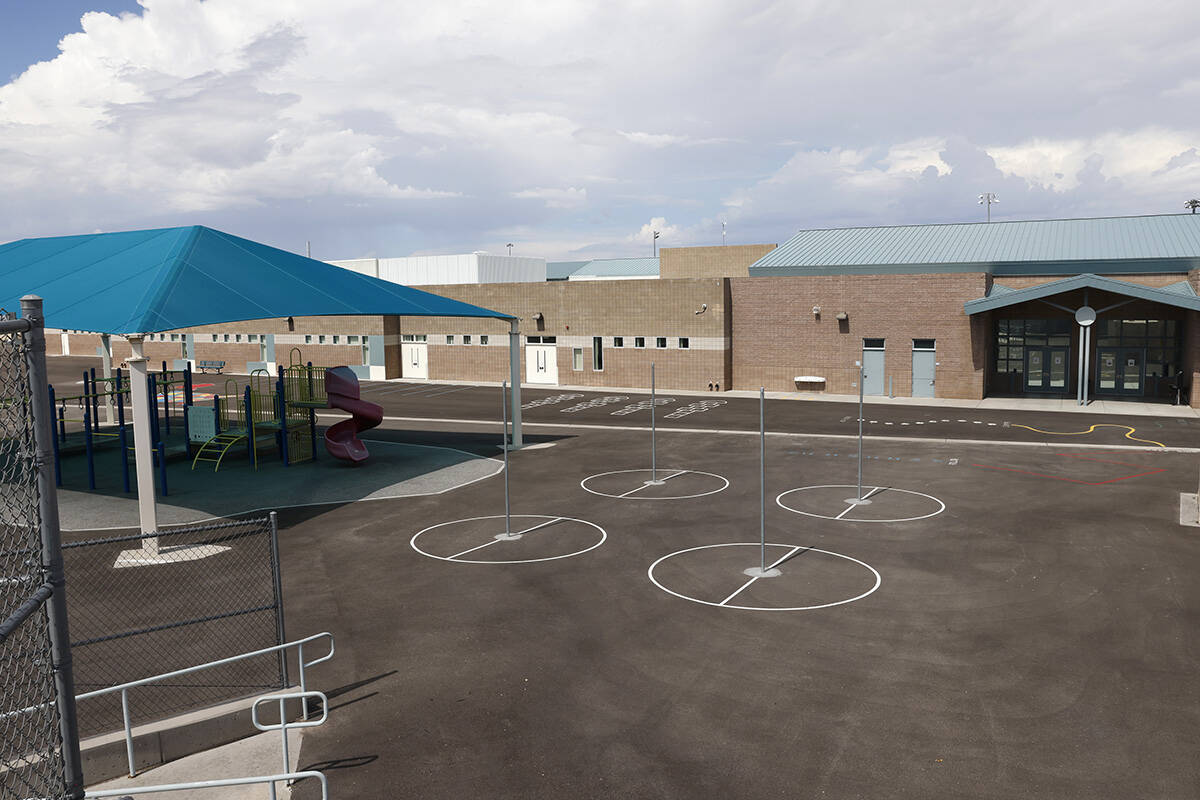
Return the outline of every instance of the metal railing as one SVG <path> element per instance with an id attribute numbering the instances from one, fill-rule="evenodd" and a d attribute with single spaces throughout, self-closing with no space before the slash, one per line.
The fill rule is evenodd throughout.
<path id="1" fill-rule="evenodd" d="M 318 771 L 301 771 L 274 775 L 221 779 L 174 784 L 166 784 L 141 787 L 128 787 L 116 789 L 90 790 L 85 793 L 84 798 L 108 798 L 112 797 L 125 798 L 136 795 L 196 789 L 215 788 L 245 785 L 268 784 L 273 788 L 275 784 L 281 781 L 295 781 L 306 778 L 317 778 L 321 787 L 321 800 L 328 800 L 328 791 L 327 780 L 324 774 Z"/>
<path id="2" fill-rule="evenodd" d="M 223 665 L 276 652 L 284 652 L 290 648 L 296 648 L 299 671 L 299 693 L 293 695 L 301 698 L 303 720 L 309 721 L 308 699 L 313 693 L 307 690 L 306 669 L 331 659 L 335 652 L 334 637 L 330 632 L 322 632 L 302 639 L 161 674 L 78 695 L 76 701 L 120 692 L 124 734 L 130 778 L 136 776 L 133 741 L 133 729 L 128 700 L 129 691 L 138 687 Z M 304 645 L 323 638 L 328 639 L 329 647 L 328 653 L 311 661 L 304 661 Z M 235 785 L 230 783 L 201 782 L 205 785 Z M 120 796 L 109 794 L 96 794 L 87 796 Z M 141 793 L 152 789 L 139 788 Z M 158 792 L 167 789 L 153 789 Z M 272 695 L 276 700 L 279 695 Z"/>

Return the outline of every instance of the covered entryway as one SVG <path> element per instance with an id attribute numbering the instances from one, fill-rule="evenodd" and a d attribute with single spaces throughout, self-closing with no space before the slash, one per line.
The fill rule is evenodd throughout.
<path id="1" fill-rule="evenodd" d="M 1164 286 L 1151 286 L 1089 274 L 1085 274 L 1017 290 L 994 283 L 988 296 L 963 304 L 967 315 L 987 313 L 989 324 L 987 394 L 1073 397 L 1083 406 L 1093 397 L 1146 399 L 1175 402 L 1185 379 L 1185 325 L 1192 311 L 1200 311 L 1200 298 L 1187 280 Z"/>

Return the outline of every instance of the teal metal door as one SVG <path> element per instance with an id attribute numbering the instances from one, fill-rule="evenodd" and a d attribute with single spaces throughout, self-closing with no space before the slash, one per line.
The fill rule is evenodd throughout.
<path id="1" fill-rule="evenodd" d="M 1066 347 L 1026 347 L 1026 356 L 1024 389 L 1029 392 L 1066 393 L 1069 387 L 1070 350 Z"/>
<path id="2" fill-rule="evenodd" d="M 885 351 L 881 349 L 863 350 L 863 368 L 864 372 L 863 389 L 865 395 L 882 395 L 886 393 L 885 376 Z"/>
<path id="3" fill-rule="evenodd" d="M 936 357 L 936 350 L 920 350 L 914 349 L 912 353 L 912 396 L 931 398 L 935 396 Z"/>
<path id="4" fill-rule="evenodd" d="M 1097 353 L 1095 390 L 1097 394 L 1141 396 L 1145 393 L 1145 348 L 1114 347 L 1116 348 L 1098 348 Z"/>

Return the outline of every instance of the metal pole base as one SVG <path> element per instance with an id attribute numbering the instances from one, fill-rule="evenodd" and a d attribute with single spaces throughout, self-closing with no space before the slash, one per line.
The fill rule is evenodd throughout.
<path id="1" fill-rule="evenodd" d="M 650 486 L 659 486 L 665 484 L 666 480 L 648 480 L 643 482 L 643 485 Z"/>
<path id="2" fill-rule="evenodd" d="M 743 574 L 756 578 L 771 578 L 780 576 L 782 574 L 780 569 L 776 568 L 769 568 L 764 570 L 760 567 L 754 567 L 743 570 Z"/>
<path id="3" fill-rule="evenodd" d="M 501 533 L 494 536 L 494 540 L 505 541 L 513 541 L 521 539 L 523 535 L 522 533 L 514 532 L 509 532 L 505 533 Z"/>
<path id="4" fill-rule="evenodd" d="M 192 561 L 210 557 L 231 549 L 230 547 L 215 545 L 180 545 L 175 547 L 136 549 L 125 550 L 121 552 L 114 563 L 113 568 L 121 568 Z"/>
<path id="5" fill-rule="evenodd" d="M 849 498 L 845 500 L 846 503 L 852 505 L 868 505 L 872 503 L 871 499 L 857 498 Z"/>

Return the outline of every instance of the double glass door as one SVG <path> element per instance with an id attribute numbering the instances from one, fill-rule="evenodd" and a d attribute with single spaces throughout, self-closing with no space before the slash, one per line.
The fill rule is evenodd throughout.
<path id="1" fill-rule="evenodd" d="M 1145 348 L 1103 347 L 1097 349 L 1096 382 L 1096 390 L 1097 394 L 1143 395 L 1145 382 Z"/>
<path id="2" fill-rule="evenodd" d="M 1032 392 L 1066 392 L 1068 388 L 1070 353 L 1070 347 L 1027 347 L 1025 349 L 1026 360 L 1025 369 L 1025 390 Z"/>

